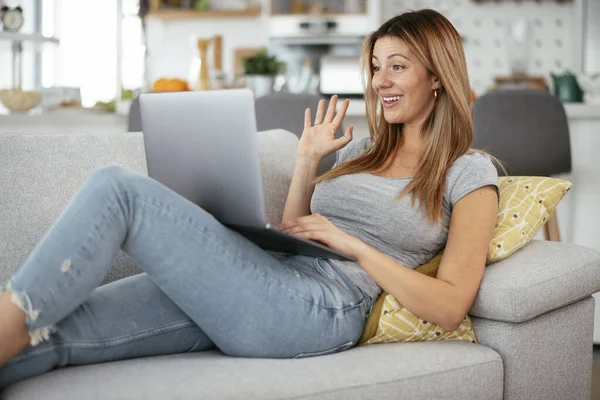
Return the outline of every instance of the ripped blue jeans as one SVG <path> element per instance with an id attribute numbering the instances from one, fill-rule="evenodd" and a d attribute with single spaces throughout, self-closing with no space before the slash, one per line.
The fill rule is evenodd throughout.
<path id="1" fill-rule="evenodd" d="M 321 259 L 267 252 L 221 224 L 204 210 L 152 179 L 116 166 L 109 166 L 94 171 L 7 286 L 13 293 L 13 302 L 24 310 L 32 344 L 0 369 L 0 388 L 61 366 L 96 363 L 129 358 L 197 351 L 217 348 L 227 355 L 244 357 L 289 358 L 326 354 L 344 350 L 354 346 L 360 338 L 372 301 L 342 273 Z M 98 287 L 106 276 L 120 248 L 129 254 L 145 272 L 141 274 Z"/>

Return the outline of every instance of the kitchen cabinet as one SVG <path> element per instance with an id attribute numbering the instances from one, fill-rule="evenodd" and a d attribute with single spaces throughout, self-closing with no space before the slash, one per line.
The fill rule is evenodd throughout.
<path id="1" fill-rule="evenodd" d="M 0 113 L 0 133 L 71 133 L 75 134 L 86 133 L 120 133 L 127 132 L 127 116 L 95 110 L 74 108 L 76 109 L 63 109 L 50 112 L 40 112 L 8 114 L 8 115 Z"/>
<path id="2" fill-rule="evenodd" d="M 213 19 L 228 18 L 251 18 L 260 17 L 262 12 L 258 2 L 236 2 L 232 3 L 220 2 L 214 2 L 214 4 L 199 8 L 193 6 L 194 1 L 167 1 L 155 0 L 150 2 L 149 17 L 165 20 L 194 19 L 201 18 Z"/>
<path id="3" fill-rule="evenodd" d="M 476 3 L 495 2 L 497 3 L 502 2 L 522 2 L 523 0 L 472 0 Z M 573 2 L 573 0 L 526 0 L 524 1 L 528 1 L 532 2 L 534 1 L 538 3 L 547 2 L 547 3 L 552 2 L 562 3 Z"/>
<path id="4" fill-rule="evenodd" d="M 149 17 L 165 20 L 172 20 L 208 18 L 214 19 L 223 18 L 250 18 L 259 17 L 262 11 L 258 8 L 252 8 L 254 9 L 231 10 L 209 10 L 173 9 L 163 9 L 151 11 Z"/>
<path id="5" fill-rule="evenodd" d="M 365 36 L 377 29 L 381 21 L 381 1 L 371 0 L 314 1 L 302 0 L 271 0 L 268 9 L 269 18 L 268 22 L 269 38 L 292 44 L 327 44 L 360 43 Z"/>
<path id="6" fill-rule="evenodd" d="M 368 3 L 376 0 L 341 0 L 336 1 L 298 0 L 271 0 L 269 10 L 271 15 L 302 15 L 311 14 L 330 15 L 353 14 L 368 14 Z"/>

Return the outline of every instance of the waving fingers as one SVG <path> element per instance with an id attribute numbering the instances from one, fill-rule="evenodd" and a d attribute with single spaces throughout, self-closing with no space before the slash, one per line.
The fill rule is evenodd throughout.
<path id="1" fill-rule="evenodd" d="M 333 122 L 337 129 L 340 126 L 346 114 L 350 101 L 346 99 L 342 103 L 339 110 L 336 115 L 332 122 Z"/>
<path id="2" fill-rule="evenodd" d="M 307 108 L 305 111 L 304 125 L 304 129 L 307 129 L 311 127 L 312 126 L 311 121 L 311 112 L 310 108 Z"/>
<path id="3" fill-rule="evenodd" d="M 318 104 L 314 124 L 319 124 L 324 122 L 324 118 L 325 108 L 326 101 L 323 99 L 321 99 Z"/>
<path id="4" fill-rule="evenodd" d="M 345 131 L 344 136 L 334 140 L 334 147 L 337 151 L 343 147 L 352 141 L 353 135 L 353 126 L 349 126 Z"/>
<path id="5" fill-rule="evenodd" d="M 331 123 L 334 119 L 337 105 L 338 95 L 333 95 L 330 100 L 326 116 L 323 122 L 326 123 Z"/>

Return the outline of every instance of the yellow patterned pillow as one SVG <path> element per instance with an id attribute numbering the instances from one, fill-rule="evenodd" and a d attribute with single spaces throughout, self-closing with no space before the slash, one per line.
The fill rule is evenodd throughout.
<path id="1" fill-rule="evenodd" d="M 359 343 L 364 345 L 368 344 L 398 342 L 430 341 L 437 340 L 462 340 L 477 343 L 477 339 L 469 316 L 467 314 L 459 327 L 453 331 L 445 331 L 439 326 L 423 320 L 405 308 L 390 294 L 383 292 L 372 309 Z M 419 272 L 435 278 L 443 253 L 437 255 L 427 263 L 414 269 Z"/>
<path id="2" fill-rule="evenodd" d="M 488 253 L 487 259 L 488 263 L 496 262 L 508 257 L 529 242 L 546 222 L 555 209 L 556 205 L 560 202 L 572 185 L 569 181 L 555 178 L 523 176 L 499 177 L 499 188 L 500 198 L 499 211 L 493 236 Z"/>
<path id="3" fill-rule="evenodd" d="M 446 331 L 437 325 L 431 323 L 420 318 L 398 303 L 396 299 L 391 295 L 386 293 L 385 295 L 380 297 L 378 301 L 382 301 L 379 321 L 375 335 L 362 341 L 361 344 L 389 343 L 394 342 L 409 342 L 443 340 L 459 340 L 477 343 L 477 339 L 470 318 L 467 314 L 459 327 L 453 331 Z"/>

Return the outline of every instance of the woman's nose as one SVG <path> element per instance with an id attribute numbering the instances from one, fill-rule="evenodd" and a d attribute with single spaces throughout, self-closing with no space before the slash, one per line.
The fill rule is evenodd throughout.
<path id="1" fill-rule="evenodd" d="M 381 69 L 373 78 L 373 83 L 376 89 L 385 88 L 390 86 L 391 82 L 389 74 L 385 69 Z"/>

